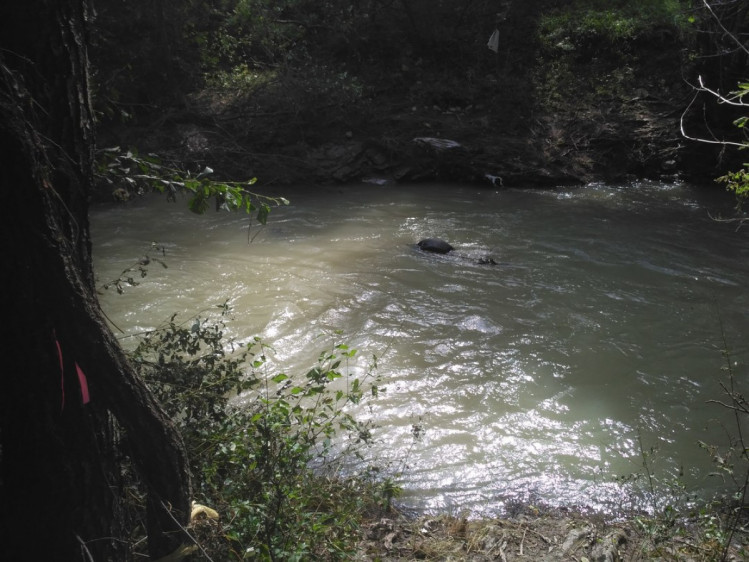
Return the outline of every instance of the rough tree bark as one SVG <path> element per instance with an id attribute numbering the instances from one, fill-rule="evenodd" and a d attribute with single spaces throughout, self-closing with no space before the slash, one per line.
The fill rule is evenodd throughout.
<path id="1" fill-rule="evenodd" d="M 130 365 L 105 322 L 96 299 L 87 214 L 93 169 L 94 127 L 89 95 L 86 29 L 89 5 L 82 0 L 41 0 L 25 2 L 7 0 L 0 5 L 0 185 L 4 196 L 0 208 L 0 237 L 5 264 L 3 277 L 2 386 L 0 393 L 0 506 L 0 558 L 7 560 L 123 560 L 125 555 L 120 464 L 125 454 L 131 457 L 147 490 L 149 550 L 154 558 L 172 552 L 184 539 L 180 526 L 186 524 L 189 513 L 190 485 L 185 451 L 177 432 Z M 129 450 L 123 452 L 118 432 L 124 431 Z M 84 403 L 85 381 L 90 400 Z"/>

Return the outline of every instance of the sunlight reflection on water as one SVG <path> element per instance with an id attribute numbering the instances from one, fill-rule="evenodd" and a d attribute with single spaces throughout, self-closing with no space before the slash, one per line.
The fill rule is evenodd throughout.
<path id="1" fill-rule="evenodd" d="M 377 420 L 378 462 L 401 474 L 406 503 L 423 509 L 453 507 L 492 511 L 518 499 L 615 509 L 624 501 L 622 488 L 612 479 L 641 470 L 638 434 L 646 447 L 658 447 L 662 470 L 711 466 L 694 442 L 725 439 L 714 420 L 723 414 L 704 403 L 719 394 L 722 362 L 718 312 L 728 334 L 745 334 L 749 325 L 749 297 L 744 289 L 749 273 L 749 248 L 731 226 L 709 221 L 706 210 L 733 202 L 683 185 L 638 184 L 538 191 L 514 190 L 498 191 L 459 186 L 353 187 L 343 191 L 286 193 L 293 206 L 272 211 L 269 226 L 248 246 L 244 218 L 219 214 L 196 217 L 180 206 L 136 201 L 130 208 L 100 207 L 91 213 L 98 278 L 111 279 L 138 258 L 153 239 L 165 245 L 169 270 L 152 269 L 142 284 L 119 296 L 109 291 L 101 296 L 103 308 L 116 324 L 131 333 L 157 326 L 176 311 L 185 318 L 229 298 L 235 311 L 230 333 L 243 340 L 259 334 L 276 349 L 272 365 L 288 373 L 304 373 L 338 329 L 342 340 L 361 350 L 361 360 L 350 367 L 358 375 L 366 374 L 373 353 L 387 392 L 359 414 Z M 425 236 L 442 236 L 457 246 L 453 255 L 439 256 L 420 253 L 414 244 Z M 731 342 L 737 361 L 747 361 L 749 343 Z M 492 256 L 500 266 L 479 265 L 482 256 Z M 424 430 L 415 441 L 414 424 Z"/>

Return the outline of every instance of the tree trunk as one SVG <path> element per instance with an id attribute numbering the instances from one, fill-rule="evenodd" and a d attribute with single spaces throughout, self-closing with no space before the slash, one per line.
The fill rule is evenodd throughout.
<path id="1" fill-rule="evenodd" d="M 0 397 L 0 503 L 2 507 L 0 558 L 7 560 L 121 560 L 126 557 L 121 481 L 122 452 L 116 427 L 124 429 L 132 458 L 147 489 L 149 549 L 152 556 L 162 556 L 177 548 L 184 538 L 179 526 L 188 523 L 190 487 L 185 453 L 179 435 L 128 363 L 101 314 L 95 294 L 87 213 L 93 170 L 94 129 L 89 94 L 86 42 L 87 3 L 76 0 L 45 0 L 22 2 L 6 0 L 0 7 L 0 177 L 4 198 L 0 212 L 0 232 L 5 263 L 3 279 L 3 387 Z"/>

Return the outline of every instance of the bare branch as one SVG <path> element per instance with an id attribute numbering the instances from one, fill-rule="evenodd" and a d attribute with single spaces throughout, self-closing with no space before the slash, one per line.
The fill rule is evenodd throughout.
<path id="1" fill-rule="evenodd" d="M 720 103 L 724 103 L 729 105 L 741 107 L 749 107 L 749 104 L 742 101 L 742 95 L 738 94 L 732 98 L 727 98 L 716 91 L 710 89 L 705 86 L 701 76 L 698 76 L 698 80 L 701 87 L 696 89 L 699 91 L 704 91 L 709 93 L 718 99 Z"/>
<path id="2" fill-rule="evenodd" d="M 705 402 L 708 403 L 717 404 L 729 410 L 740 413 L 745 413 L 749 414 L 749 410 L 741 406 L 728 404 L 719 400 L 714 399 L 710 399 Z"/>
<path id="3" fill-rule="evenodd" d="M 685 127 L 685 118 L 702 91 L 706 91 L 714 95 L 719 95 L 702 86 L 702 79 L 699 77 L 701 88 L 694 88 L 698 91 L 683 112 L 680 118 L 680 131 L 682 136 L 687 139 L 698 142 L 728 146 L 745 147 L 745 144 L 731 141 L 721 140 L 716 138 L 710 139 L 699 137 L 694 137 L 687 134 Z"/>
<path id="4" fill-rule="evenodd" d="M 721 20 L 713 10 L 711 5 L 707 0 L 703 0 L 703 3 L 712 16 L 716 21 L 725 34 L 729 37 L 735 42 L 739 49 L 744 51 L 745 53 L 749 55 L 749 49 L 732 33 L 726 28 Z"/>
<path id="5" fill-rule="evenodd" d="M 736 232 L 737 232 L 743 227 L 746 222 L 749 222 L 749 217 L 724 218 L 717 216 L 713 215 L 712 213 L 708 213 L 709 218 L 715 222 L 730 223 L 737 223 Z"/>

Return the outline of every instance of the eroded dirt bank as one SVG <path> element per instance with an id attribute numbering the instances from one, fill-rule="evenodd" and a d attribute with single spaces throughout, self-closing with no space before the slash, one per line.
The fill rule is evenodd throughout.
<path id="1" fill-rule="evenodd" d="M 686 62 L 679 38 L 666 32 L 641 39 L 621 53 L 595 45 L 569 53 L 561 42 L 558 47 L 511 43 L 511 36 L 497 54 L 479 47 L 471 64 L 445 63 L 406 53 L 398 60 L 358 70 L 356 92 L 348 81 L 321 88 L 291 71 L 251 83 L 244 89 L 201 90 L 184 96 L 180 103 L 140 118 L 137 123 L 109 124 L 100 130 L 100 146 L 134 146 L 198 166 L 209 165 L 224 177 L 239 179 L 258 177 L 260 185 L 285 184 L 345 183 L 366 180 L 405 182 L 432 180 L 511 186 L 547 186 L 637 178 L 708 181 L 732 165 L 732 153 L 720 156 L 716 148 L 684 139 L 680 131 L 682 115 L 695 94 L 696 70 Z M 694 110 L 685 122 L 699 132 L 701 115 Z"/>

